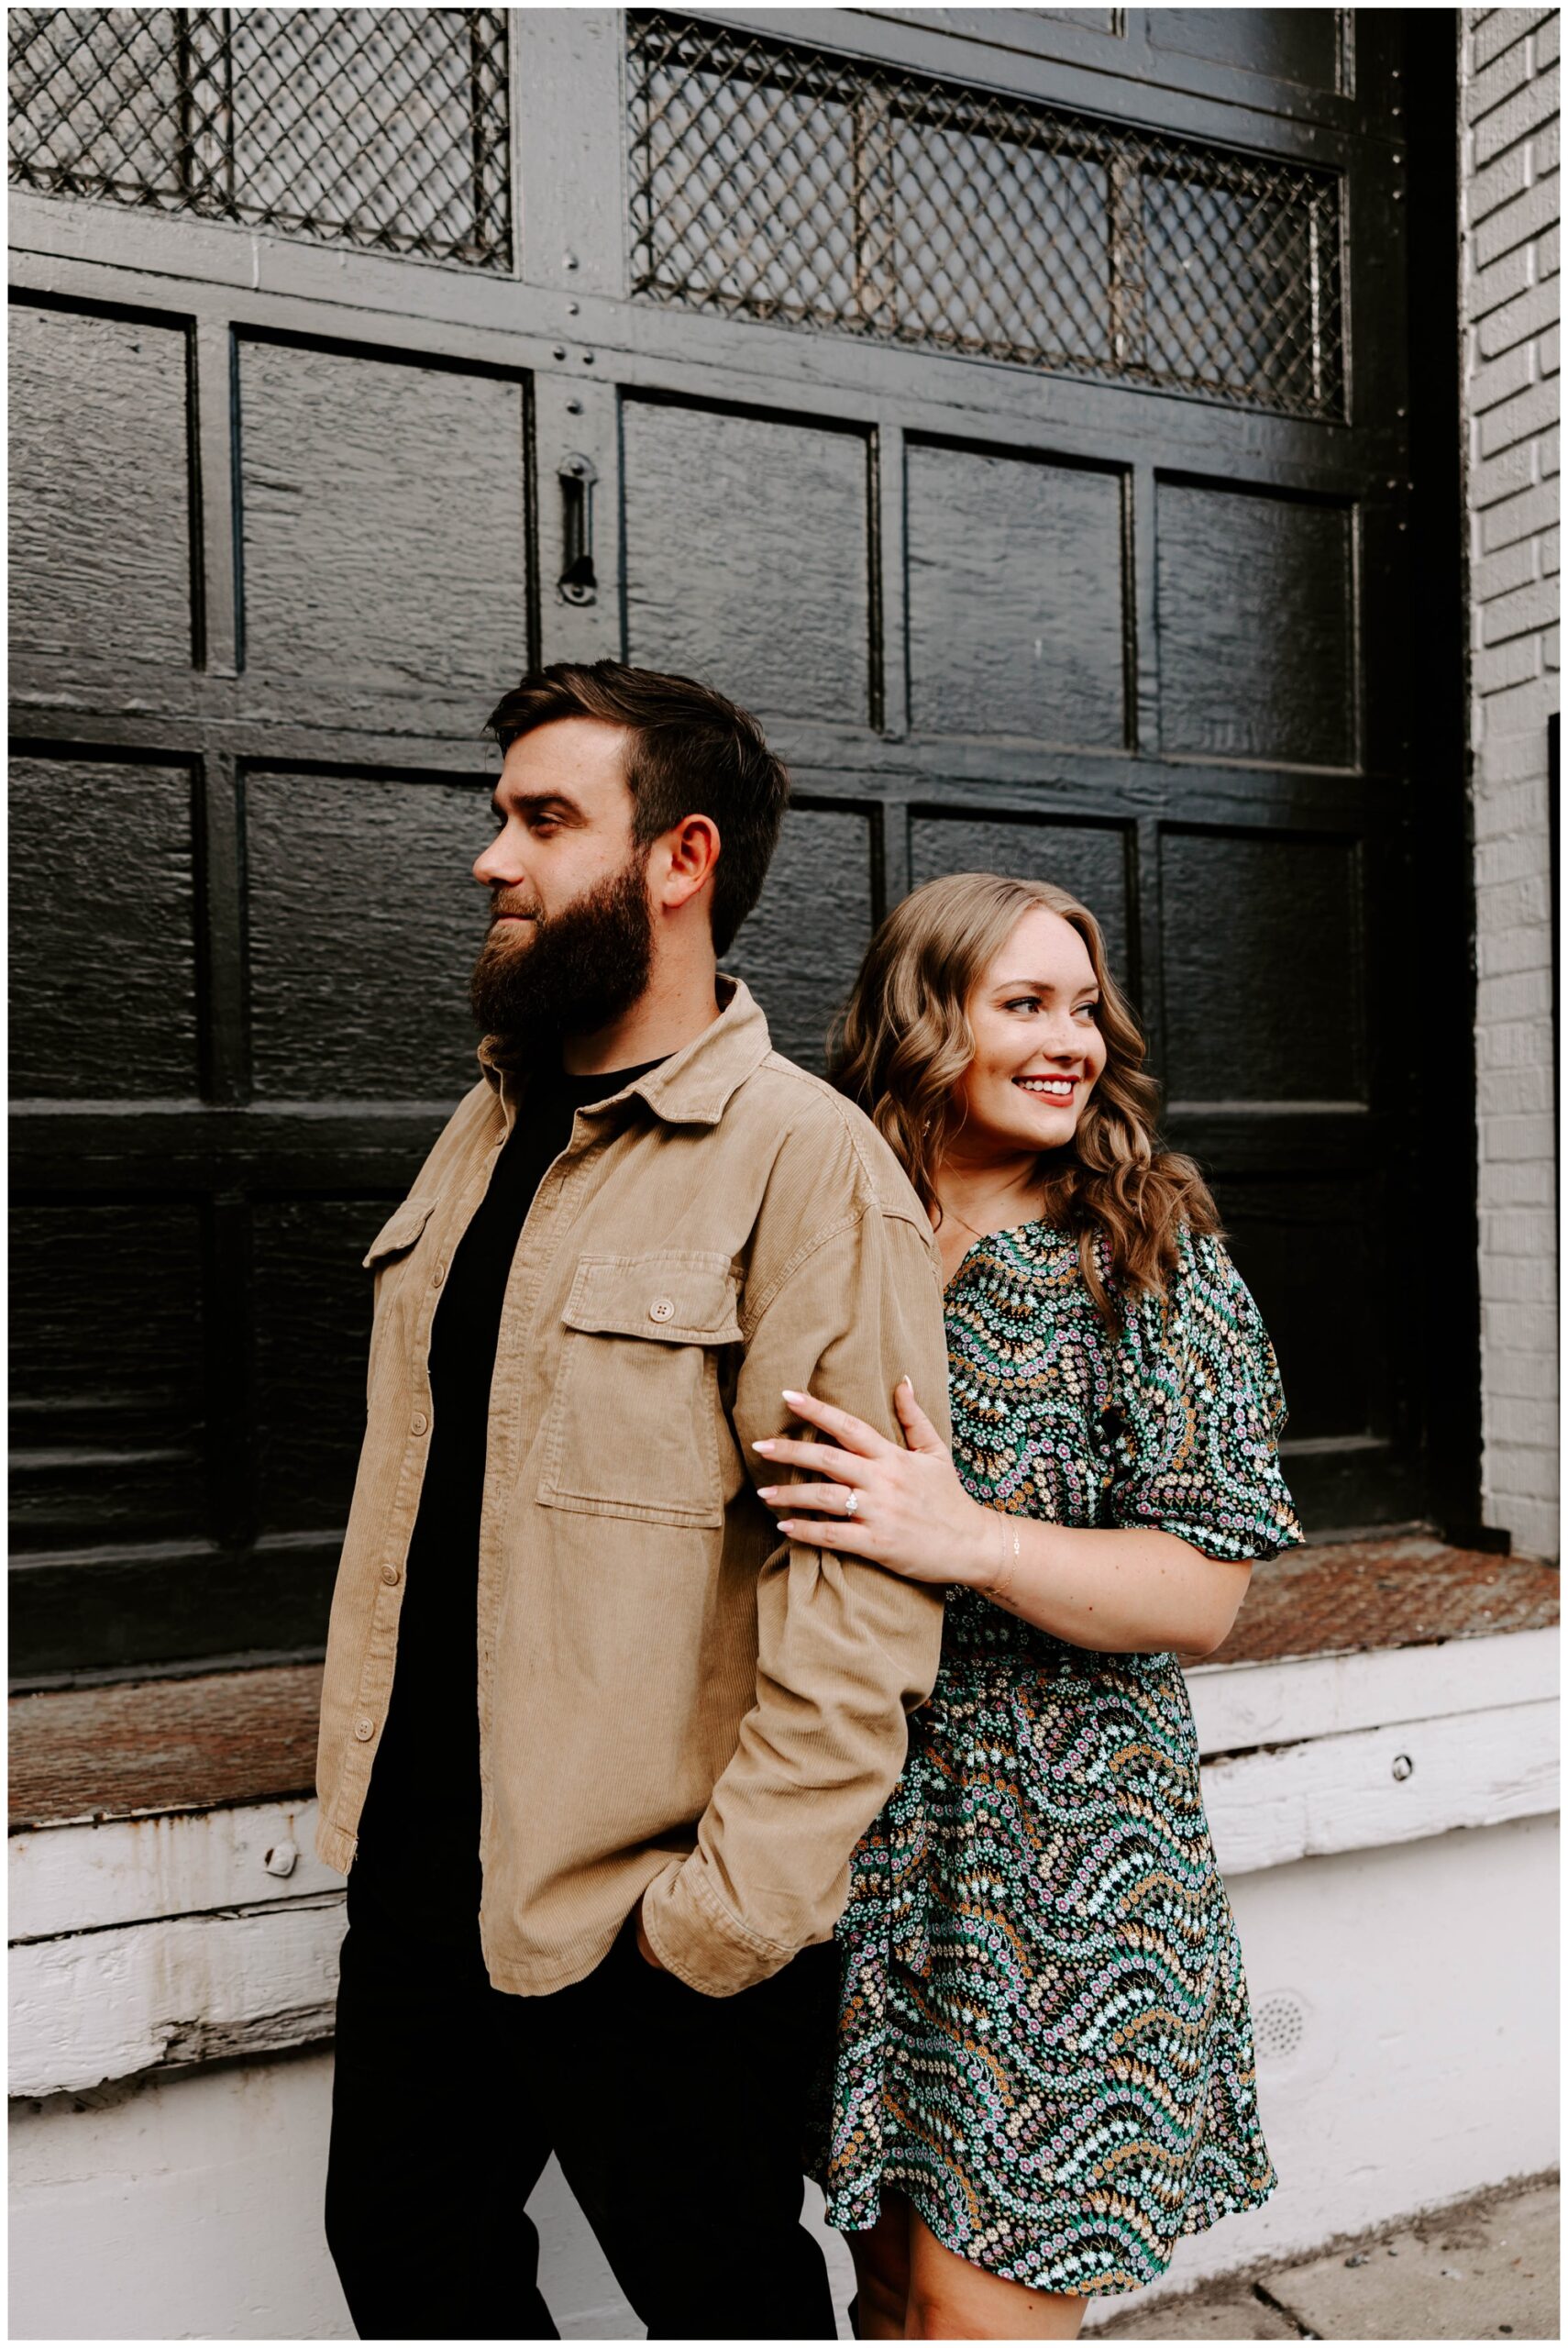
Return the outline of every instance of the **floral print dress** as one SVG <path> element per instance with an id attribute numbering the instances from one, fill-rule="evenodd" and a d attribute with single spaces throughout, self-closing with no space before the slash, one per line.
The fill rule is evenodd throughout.
<path id="1" fill-rule="evenodd" d="M 901 2192 L 944 2246 L 999 2276 L 1060 2293 L 1114 2293 L 1148 2283 L 1165 2268 L 1177 2238 L 1266 2199 L 1275 2181 L 1258 2119 L 1251 2021 L 1239 1944 L 1201 1804 L 1197 1743 L 1183 1676 L 1173 1655 L 1107 1655 L 1068 1645 L 961 1589 L 949 1595 L 941 1672 L 931 1700 L 911 1718 L 910 1755 L 897 1789 L 856 1852 L 839 1938 L 844 1984 L 836 2058 L 811 2159 L 833 2224 L 850 2232 L 876 2223 L 884 2186 Z M 1169 1299 L 1132 1298 L 1119 1334 L 1107 1331 L 1082 1278 L 1076 1238 L 1035 1222 L 977 1242 L 952 1278 L 946 1301 L 955 1460 L 968 1493 L 988 1508 L 1080 1527 L 1162 1528 L 1217 1559 L 1260 1559 L 1302 1539 L 1275 1453 L 1284 1408 L 1273 1351 L 1251 1296 L 1218 1240 L 1186 1234 Z"/>

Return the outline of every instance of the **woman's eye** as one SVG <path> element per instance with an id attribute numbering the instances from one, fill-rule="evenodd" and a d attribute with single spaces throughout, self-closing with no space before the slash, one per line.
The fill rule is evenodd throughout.
<path id="1" fill-rule="evenodd" d="M 1003 1006 L 1010 1011 L 1022 1011 L 1032 1012 L 1039 1008 L 1038 999 L 1031 997 L 1015 999 Z"/>
<path id="2" fill-rule="evenodd" d="M 1093 1021 L 1097 1019 L 1099 1006 L 1098 1002 L 1088 1002 L 1077 1006 L 1075 1015 Z"/>

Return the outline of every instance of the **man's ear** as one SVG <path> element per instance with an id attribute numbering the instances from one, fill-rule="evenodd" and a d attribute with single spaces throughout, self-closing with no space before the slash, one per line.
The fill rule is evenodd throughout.
<path id="1" fill-rule="evenodd" d="M 717 825 L 706 815 L 693 814 L 686 818 L 665 836 L 668 860 L 667 875 L 658 893 L 664 905 L 673 912 L 689 902 L 712 875 L 721 851 L 721 839 Z"/>

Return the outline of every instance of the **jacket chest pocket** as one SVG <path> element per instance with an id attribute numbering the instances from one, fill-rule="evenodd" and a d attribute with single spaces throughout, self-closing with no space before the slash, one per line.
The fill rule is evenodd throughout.
<path id="1" fill-rule="evenodd" d="M 362 1260 L 362 1268 L 375 1272 L 379 1285 L 382 1274 L 393 1265 L 405 1258 L 422 1236 L 436 1201 L 432 1197 L 411 1196 L 401 1203 L 377 1235 Z"/>
<path id="2" fill-rule="evenodd" d="M 717 1528 L 724 1519 L 720 1445 L 719 1364 L 722 1347 L 741 1343 L 731 1258 L 712 1252 L 657 1252 L 580 1257 L 562 1319 L 565 1336 L 544 1439 L 539 1502 L 545 1506 L 693 1528 Z"/>

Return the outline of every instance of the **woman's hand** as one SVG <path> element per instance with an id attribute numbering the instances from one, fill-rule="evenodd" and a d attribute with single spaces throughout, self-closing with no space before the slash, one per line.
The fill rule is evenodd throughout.
<path id="1" fill-rule="evenodd" d="M 828 1443 L 768 1438 L 753 1445 L 770 1464 L 796 1466 L 820 1480 L 759 1488 L 762 1500 L 780 1512 L 779 1532 L 801 1543 L 868 1559 L 907 1578 L 939 1585 L 981 1582 L 996 1570 L 1006 1537 L 1004 1519 L 972 1501 L 959 1482 L 950 1451 L 918 1404 L 909 1379 L 900 1380 L 893 1398 L 905 1439 L 902 1448 L 857 1418 L 807 1393 L 786 1390 L 784 1398 L 796 1416 L 823 1430 Z"/>

